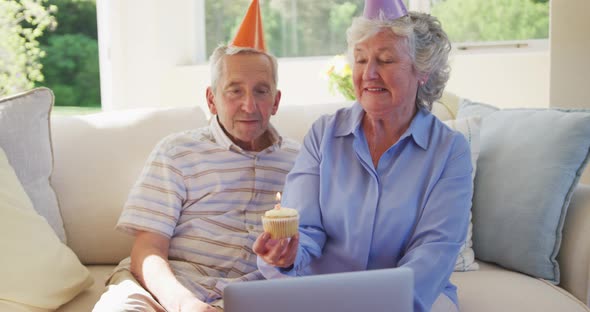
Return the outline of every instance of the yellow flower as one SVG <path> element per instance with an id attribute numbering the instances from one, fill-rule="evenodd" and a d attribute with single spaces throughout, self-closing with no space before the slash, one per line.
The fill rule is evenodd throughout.
<path id="1" fill-rule="evenodd" d="M 345 56 L 343 55 L 335 55 L 331 60 L 326 74 L 329 80 L 330 91 L 334 94 L 336 89 L 348 100 L 355 100 L 354 88 L 352 81 L 352 71 L 350 66 Z"/>
<path id="2" fill-rule="evenodd" d="M 344 75 L 346 67 L 350 68 L 346 59 L 343 55 L 336 55 L 332 60 L 333 65 L 335 74 L 342 76 Z"/>

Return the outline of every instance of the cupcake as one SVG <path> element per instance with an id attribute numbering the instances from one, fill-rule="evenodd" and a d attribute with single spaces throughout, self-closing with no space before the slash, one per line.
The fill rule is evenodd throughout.
<path id="1" fill-rule="evenodd" d="M 297 210 L 283 207 L 279 204 L 276 204 L 274 208 L 265 212 L 264 216 L 262 216 L 262 222 L 264 231 L 270 233 L 272 239 L 277 239 L 294 236 L 298 232 L 299 216 Z"/>

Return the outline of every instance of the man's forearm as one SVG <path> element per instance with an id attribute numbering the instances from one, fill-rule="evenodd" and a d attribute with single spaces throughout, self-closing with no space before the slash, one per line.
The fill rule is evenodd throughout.
<path id="1" fill-rule="evenodd" d="M 158 235 L 151 233 L 142 233 L 137 236 L 131 254 L 131 271 L 140 284 L 154 296 L 167 311 L 181 311 L 181 307 L 188 302 L 199 300 L 177 280 L 170 267 L 168 260 L 168 240 Z"/>
<path id="2" fill-rule="evenodd" d="M 132 258 L 131 272 L 146 290 L 147 290 L 159 301 L 161 305 L 169 311 L 179 311 L 178 307 L 181 298 L 186 297 L 193 297 L 192 293 L 185 288 L 175 277 L 167 261 L 157 255 L 147 253 L 146 255 L 139 255 L 137 262 Z"/>

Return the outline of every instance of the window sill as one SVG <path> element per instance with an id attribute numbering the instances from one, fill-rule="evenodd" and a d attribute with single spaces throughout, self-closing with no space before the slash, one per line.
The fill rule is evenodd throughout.
<path id="1" fill-rule="evenodd" d="M 506 41 L 484 42 L 468 42 L 452 43 L 453 48 L 451 53 L 460 54 L 489 53 L 515 53 L 522 52 L 526 53 L 535 52 L 545 52 L 549 50 L 549 39 L 536 39 L 534 40 L 522 40 Z"/>

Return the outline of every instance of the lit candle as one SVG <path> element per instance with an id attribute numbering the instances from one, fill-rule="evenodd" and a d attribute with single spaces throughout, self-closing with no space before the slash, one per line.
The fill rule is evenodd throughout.
<path id="1" fill-rule="evenodd" d="M 277 202 L 277 204 L 273 207 L 278 210 L 279 209 L 281 209 L 280 200 L 281 202 L 281 193 L 279 192 L 277 192 L 275 197 Z"/>

